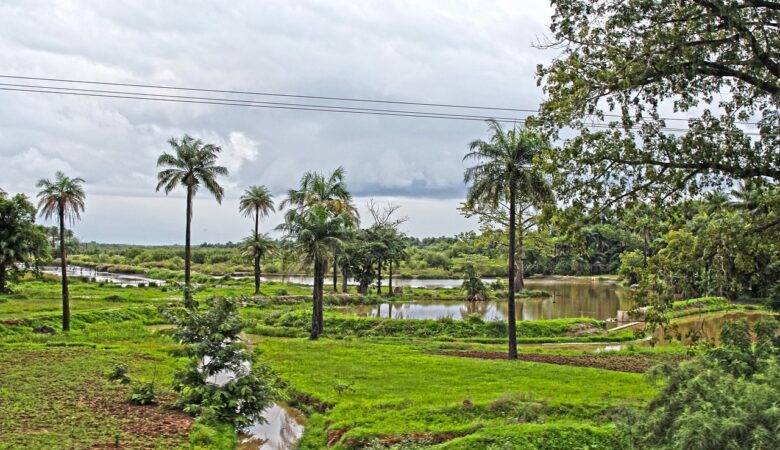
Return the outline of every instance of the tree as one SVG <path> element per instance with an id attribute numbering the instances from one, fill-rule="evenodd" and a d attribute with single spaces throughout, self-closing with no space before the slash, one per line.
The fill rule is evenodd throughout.
<path id="1" fill-rule="evenodd" d="M 266 234 L 254 234 L 242 240 L 241 245 L 242 256 L 249 258 L 254 262 L 255 274 L 254 279 L 255 287 L 255 291 L 254 295 L 260 295 L 260 260 L 270 254 L 275 249 L 275 242 Z"/>
<path id="2" fill-rule="evenodd" d="M 158 158 L 157 166 L 165 168 L 158 173 L 158 183 L 155 191 L 163 189 L 166 195 L 178 186 L 183 185 L 186 189 L 186 221 L 185 244 L 185 287 L 190 288 L 191 268 L 191 236 L 192 202 L 200 186 L 204 185 L 220 204 L 224 194 L 224 190 L 217 181 L 217 176 L 228 176 L 228 169 L 222 166 L 216 165 L 218 155 L 222 148 L 212 144 L 205 144 L 200 140 L 185 134 L 182 138 L 170 138 L 168 142 L 175 154 L 164 153 Z"/>
<path id="3" fill-rule="evenodd" d="M 82 186 L 84 180 L 78 177 L 72 178 L 57 170 L 54 180 L 42 179 L 38 180 L 37 187 L 41 189 L 38 195 L 39 201 L 38 208 L 42 216 L 47 219 L 56 215 L 58 222 L 60 234 L 60 255 L 62 298 L 62 330 L 67 332 L 70 328 L 70 311 L 67 272 L 67 260 L 65 240 L 65 223 L 66 217 L 71 223 L 80 218 L 80 214 L 84 209 L 85 193 Z"/>
<path id="4" fill-rule="evenodd" d="M 7 284 L 9 280 L 14 280 L 21 269 L 39 265 L 49 257 L 49 248 L 44 227 L 35 225 L 36 208 L 24 194 L 18 194 L 9 198 L 4 193 L 0 191 L 0 293 L 8 293 L 9 289 Z"/>
<path id="5" fill-rule="evenodd" d="M 314 270 L 314 282 L 312 304 L 312 321 L 310 339 L 317 339 L 324 329 L 323 310 L 323 283 L 328 261 L 335 250 L 341 247 L 342 239 L 346 237 L 350 218 L 344 213 L 335 213 L 324 204 L 318 203 L 310 207 L 302 210 L 292 209 L 285 214 L 285 222 L 277 228 L 285 232 L 284 240 L 293 241 L 298 251 L 305 255 L 306 262 L 313 264 Z"/>
<path id="6" fill-rule="evenodd" d="M 553 0 L 552 42 L 545 43 L 562 54 L 549 65 L 538 68 L 538 80 L 547 95 L 538 120 L 554 134 L 562 128 L 573 128 L 577 134 L 559 151 L 549 153 L 551 165 L 560 171 L 562 181 L 571 182 L 568 194 L 586 197 L 603 205 L 636 197 L 662 199 L 705 191 L 711 187 L 761 177 L 776 183 L 780 180 L 780 159 L 776 158 L 780 137 L 780 53 L 780 28 L 778 22 L 780 7 L 776 1 L 724 0 L 660 1 Z M 665 120 L 659 110 L 667 108 L 689 115 L 686 129 L 677 119 Z M 756 133 L 749 135 L 746 123 L 757 118 Z M 594 120 L 602 121 L 596 130 Z"/>
<path id="7" fill-rule="evenodd" d="M 254 234 L 253 238 L 243 241 L 247 250 L 247 244 L 253 241 L 252 249 L 254 273 L 255 295 L 258 295 L 260 291 L 260 259 L 265 252 L 261 249 L 264 240 L 259 237 L 259 221 L 260 217 L 267 217 L 269 213 L 275 211 L 273 197 L 265 186 L 250 186 L 241 197 L 239 203 L 239 210 L 245 216 L 250 217 L 254 216 Z"/>
<path id="8" fill-rule="evenodd" d="M 540 173 L 533 165 L 535 157 L 547 147 L 547 143 L 541 135 L 530 129 L 512 129 L 505 132 L 498 122 L 492 120 L 488 122 L 491 136 L 489 141 L 475 140 L 469 146 L 470 150 L 463 160 L 474 160 L 477 164 L 465 170 L 464 181 L 470 185 L 465 203 L 466 208 L 473 211 L 496 211 L 502 208 L 508 209 L 509 246 L 508 269 L 509 288 L 508 311 L 509 359 L 517 359 L 515 303 L 516 252 L 517 208 L 520 199 L 530 203 L 543 193 L 548 193 L 549 189 Z"/>
<path id="9" fill-rule="evenodd" d="M 368 231 L 369 236 L 379 244 L 374 249 L 377 253 L 377 294 L 381 295 L 381 270 L 384 263 L 388 264 L 388 295 L 393 296 L 393 271 L 394 265 L 406 257 L 405 249 L 406 245 L 403 233 L 399 232 L 398 227 L 408 220 L 408 216 L 398 216 L 397 213 L 401 206 L 390 203 L 380 207 L 371 198 L 367 205 L 369 211 L 374 221 L 373 225 Z"/>
<path id="10" fill-rule="evenodd" d="M 306 172 L 301 179 L 299 189 L 289 189 L 287 198 L 280 203 L 279 210 L 289 206 L 300 211 L 318 204 L 324 205 L 329 210 L 338 215 L 343 215 L 347 220 L 347 227 L 356 228 L 359 223 L 359 215 L 344 180 L 346 172 L 342 167 L 338 167 L 328 176 L 318 172 Z M 337 292 L 337 280 L 338 252 L 334 251 L 332 256 L 333 260 L 333 290 Z"/>

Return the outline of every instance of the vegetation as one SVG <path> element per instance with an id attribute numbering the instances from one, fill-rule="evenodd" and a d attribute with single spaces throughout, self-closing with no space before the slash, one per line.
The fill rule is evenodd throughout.
<path id="1" fill-rule="evenodd" d="M 65 237 L 65 219 L 72 221 L 80 218 L 80 214 L 84 209 L 84 203 L 85 193 L 82 186 L 84 179 L 67 177 L 64 173 L 57 171 L 54 180 L 40 179 L 36 186 L 42 190 L 38 193 L 39 203 L 38 207 L 41 215 L 47 219 L 56 216 L 59 228 L 59 238 L 60 248 L 59 255 L 61 272 L 62 300 L 62 328 L 65 332 L 70 329 L 70 310 L 67 271 L 67 261 Z"/>
<path id="2" fill-rule="evenodd" d="M 184 279 L 185 285 L 190 286 L 191 271 L 191 236 L 192 204 L 194 196 L 202 184 L 220 203 L 225 192 L 217 181 L 216 176 L 228 176 L 228 171 L 225 167 L 216 165 L 217 157 L 221 149 L 213 144 L 205 144 L 201 141 L 185 134 L 181 139 L 171 138 L 168 142 L 175 154 L 164 153 L 158 158 L 157 166 L 165 168 L 158 173 L 158 182 L 156 190 L 163 189 L 167 195 L 180 185 L 186 186 L 186 224 L 184 258 Z"/>
<path id="3" fill-rule="evenodd" d="M 779 325 L 774 318 L 756 323 L 753 331 L 755 342 L 745 321 L 724 324 L 721 336 L 722 347 L 711 348 L 695 359 L 681 364 L 677 367 L 661 366 L 653 372 L 655 379 L 662 382 L 663 388 L 660 394 L 650 402 L 646 410 L 630 417 L 624 427 L 636 447 L 657 448 L 775 448 L 780 444 L 777 432 L 777 404 L 780 399 L 780 393 L 777 388 L 780 378 L 777 362 L 778 346 L 777 330 Z"/>
<path id="4" fill-rule="evenodd" d="M 250 256 L 253 262 L 255 289 L 254 294 L 258 296 L 260 289 L 260 261 L 268 252 L 273 247 L 270 239 L 266 236 L 261 237 L 259 233 L 259 221 L 260 217 L 267 217 L 267 215 L 275 210 L 273 201 L 273 197 L 265 186 L 250 186 L 241 197 L 239 203 L 239 210 L 246 216 L 254 216 L 254 232 L 252 236 L 244 240 L 243 245 L 245 256 Z"/>
<path id="5" fill-rule="evenodd" d="M 24 269 L 38 267 L 48 258 L 49 248 L 44 228 L 35 224 L 36 209 L 29 201 L 26 196 L 19 194 L 9 198 L 4 194 L 0 194 L 0 248 L 0 293 L 10 293 L 8 282 L 16 279 L 21 271 L 20 266 Z"/>
<path id="6" fill-rule="evenodd" d="M 464 176 L 464 181 L 472 184 L 469 189 L 464 209 L 495 215 L 497 210 L 508 209 L 509 259 L 508 317 L 509 359 L 516 359 L 517 353 L 515 314 L 515 287 L 523 288 L 521 281 L 517 287 L 515 283 L 517 274 L 516 257 L 517 227 L 518 223 L 517 208 L 519 203 L 522 217 L 523 204 L 533 205 L 549 194 L 549 189 L 540 173 L 533 168 L 534 159 L 547 145 L 543 137 L 530 130 L 513 129 L 505 132 L 497 121 L 489 121 L 490 130 L 492 134 L 489 142 L 477 140 L 470 143 L 470 151 L 463 160 L 475 160 L 478 164 L 467 169 Z M 521 265 L 519 278 L 521 279 L 523 270 Z"/>

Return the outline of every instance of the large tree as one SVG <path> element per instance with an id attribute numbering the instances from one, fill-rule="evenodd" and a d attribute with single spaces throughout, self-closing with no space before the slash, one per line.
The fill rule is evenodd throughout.
<path id="1" fill-rule="evenodd" d="M 82 185 L 85 181 L 80 177 L 72 178 L 57 170 L 54 180 L 42 179 L 38 180 L 37 187 L 41 189 L 38 194 L 39 202 L 38 207 L 41 215 L 47 219 L 56 216 L 58 223 L 59 231 L 62 303 L 62 327 L 64 331 L 70 330 L 70 311 L 67 272 L 67 262 L 65 228 L 65 220 L 68 219 L 71 223 L 80 218 L 80 214 L 84 209 L 85 192 Z"/>
<path id="2" fill-rule="evenodd" d="M 345 181 L 346 172 L 342 167 L 338 167 L 330 175 L 326 176 L 319 172 L 307 172 L 302 176 L 298 189 L 289 189 L 287 198 L 282 201 L 279 206 L 280 210 L 288 206 L 300 212 L 315 205 L 322 205 L 335 214 L 342 215 L 347 219 L 347 227 L 355 229 L 359 223 L 359 215 Z M 333 290 L 337 292 L 337 281 L 338 251 L 334 251 L 332 255 L 333 281 Z"/>
<path id="3" fill-rule="evenodd" d="M 473 161 L 477 164 L 465 170 L 464 181 L 470 185 L 465 203 L 470 210 L 499 210 L 503 205 L 508 211 L 509 254 L 508 259 L 508 278 L 509 288 L 508 311 L 509 359 L 517 359 L 517 351 L 515 305 L 515 280 L 517 272 L 516 260 L 517 248 L 517 207 L 521 200 L 532 201 L 543 192 L 548 190 L 545 181 L 534 164 L 535 157 L 547 147 L 547 142 L 541 135 L 530 129 L 521 129 L 515 128 L 505 131 L 499 123 L 492 120 L 488 122 L 491 135 L 488 141 L 476 140 L 469 145 L 470 150 L 463 159 Z"/>
<path id="4" fill-rule="evenodd" d="M 300 253 L 304 255 L 307 262 L 312 264 L 314 269 L 314 280 L 312 304 L 312 321 L 310 339 L 317 339 L 324 329 L 323 310 L 323 284 L 328 262 L 334 252 L 341 247 L 343 238 L 347 236 L 350 219 L 345 213 L 335 213 L 324 204 L 319 203 L 302 210 L 291 209 L 285 214 L 285 222 L 277 228 L 285 232 L 285 239 L 294 243 Z"/>
<path id="5" fill-rule="evenodd" d="M 216 199 L 220 204 L 224 194 L 224 190 L 217 181 L 217 176 L 228 176 L 228 169 L 222 166 L 217 165 L 217 158 L 221 148 L 212 144 L 207 144 L 186 134 L 180 138 L 170 138 L 168 142 L 175 153 L 164 153 L 158 157 L 157 166 L 164 168 L 158 174 L 158 182 L 156 190 L 163 189 L 166 195 L 180 185 L 186 187 L 186 221 L 185 244 L 185 286 L 189 288 L 191 275 L 191 228 L 193 199 L 202 184 Z"/>
<path id="6" fill-rule="evenodd" d="M 37 266 L 49 257 L 49 247 L 44 227 L 35 224 L 36 209 L 24 194 L 18 194 L 9 198 L 4 192 L 0 191 L 0 293 L 5 293 L 9 291 L 7 282 L 14 279 L 21 268 L 28 268 L 34 265 Z"/>
<path id="7" fill-rule="evenodd" d="M 560 150 L 550 154 L 553 165 L 571 185 L 570 194 L 589 198 L 593 203 L 618 202 L 635 197 L 660 199 L 696 193 L 741 179 L 762 177 L 776 184 L 780 179 L 780 9 L 780 1 L 724 0 L 553 0 L 552 41 L 545 44 L 561 53 L 551 64 L 538 68 L 539 81 L 547 95 L 539 119 L 553 134 L 564 128 L 573 128 L 576 133 Z M 687 116 L 687 120 L 663 118 L 670 114 Z"/>
<path id="8" fill-rule="evenodd" d="M 254 233 L 252 238 L 245 240 L 245 245 L 247 250 L 251 250 L 253 260 L 255 295 L 258 295 L 260 291 L 260 259 L 268 248 L 264 243 L 268 239 L 261 239 L 259 233 L 259 221 L 260 217 L 267 217 L 269 213 L 275 211 L 273 198 L 266 186 L 250 186 L 241 197 L 239 203 L 239 210 L 245 216 L 254 218 Z"/>

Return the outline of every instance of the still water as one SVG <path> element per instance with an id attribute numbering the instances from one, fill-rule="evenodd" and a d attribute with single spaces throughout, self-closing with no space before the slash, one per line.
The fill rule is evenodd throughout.
<path id="1" fill-rule="evenodd" d="M 626 300 L 622 289 L 614 283 L 582 280 L 526 280 L 526 288 L 548 292 L 551 296 L 544 298 L 536 298 L 516 299 L 516 319 L 521 320 L 537 320 L 574 317 L 586 317 L 602 320 L 615 317 L 618 310 L 630 309 L 630 302 Z M 429 319 L 450 318 L 458 320 L 470 315 L 477 315 L 486 321 L 507 319 L 507 301 L 468 302 L 427 300 L 418 302 L 404 303 L 384 303 L 377 305 L 346 307 L 345 311 L 361 316 L 382 317 L 400 319 Z"/>

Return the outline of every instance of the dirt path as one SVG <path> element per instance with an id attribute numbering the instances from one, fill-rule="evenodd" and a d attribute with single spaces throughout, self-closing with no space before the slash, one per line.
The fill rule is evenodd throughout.
<path id="1" fill-rule="evenodd" d="M 561 355 L 520 353 L 518 360 L 527 361 L 604 369 L 625 372 L 641 373 L 646 371 L 660 361 L 651 357 L 636 355 Z M 450 356 L 485 359 L 507 359 L 506 353 L 485 351 L 445 351 L 438 354 Z"/>

